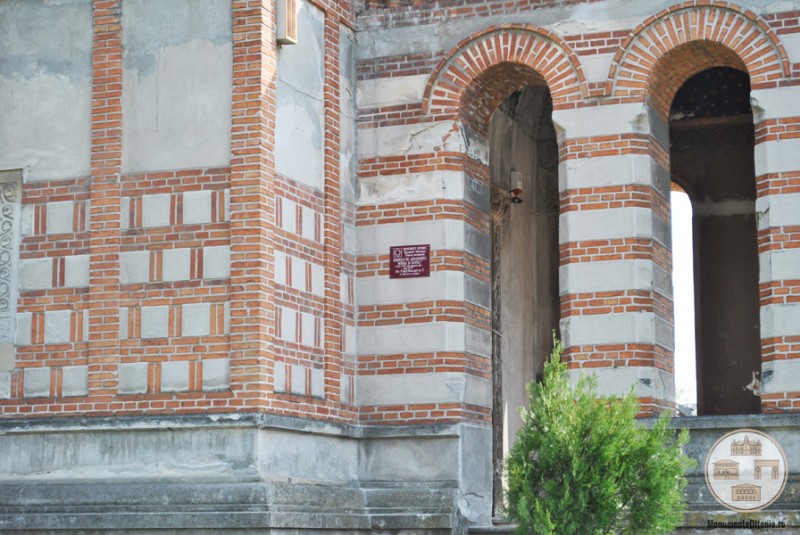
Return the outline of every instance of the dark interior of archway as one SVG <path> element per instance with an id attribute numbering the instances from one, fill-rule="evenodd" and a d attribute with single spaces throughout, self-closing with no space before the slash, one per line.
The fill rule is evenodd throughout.
<path id="1" fill-rule="evenodd" d="M 527 403 L 526 383 L 540 377 L 545 359 L 552 349 L 552 331 L 558 328 L 560 306 L 558 280 L 559 257 L 558 236 L 559 195 L 558 190 L 558 144 L 552 118 L 552 101 L 546 85 L 530 85 L 508 97 L 493 114 L 488 131 L 492 196 L 492 237 L 493 241 L 492 272 L 494 409 L 495 479 L 495 505 L 500 504 L 502 461 L 504 451 L 511 445 L 522 422 L 516 408 Z M 509 191 L 521 186 L 521 203 L 511 203 Z"/>
<path id="2" fill-rule="evenodd" d="M 698 415 L 751 414 L 760 412 L 760 398 L 744 388 L 751 381 L 753 372 L 760 372 L 760 353 L 757 232 L 755 208 L 754 132 L 748 73 L 736 69 L 719 67 L 704 71 L 687 80 L 675 96 L 670 113 L 670 158 L 672 179 L 688 193 L 692 203 L 695 295 L 695 339 L 697 370 Z"/>

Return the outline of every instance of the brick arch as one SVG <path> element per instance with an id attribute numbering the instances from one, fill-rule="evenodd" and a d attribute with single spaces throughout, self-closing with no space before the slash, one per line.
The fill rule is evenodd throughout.
<path id="1" fill-rule="evenodd" d="M 663 82 L 663 77 L 655 81 L 653 75 L 661 59 L 680 47 L 685 52 L 700 52 L 700 57 L 711 60 L 706 68 L 714 66 L 730 66 L 743 69 L 750 74 L 752 87 L 759 88 L 774 86 L 780 80 L 790 75 L 790 65 L 786 52 L 774 33 L 765 22 L 752 12 L 730 3 L 711 0 L 692 0 L 671 7 L 647 19 L 623 42 L 612 63 L 605 92 L 610 96 L 644 98 L 650 90 L 652 99 L 662 103 L 675 95 L 657 94 L 668 89 L 653 82 Z M 681 57 L 672 54 L 673 76 L 686 76 L 681 83 L 688 79 L 690 68 L 680 68 Z M 713 54 L 718 54 L 720 63 L 713 63 Z"/>
<path id="2" fill-rule="evenodd" d="M 477 130 L 483 132 L 496 105 L 514 91 L 532 83 L 545 84 L 549 87 L 555 108 L 567 106 L 587 95 L 585 77 L 579 60 L 567 43 L 553 33 L 533 25 L 515 24 L 487 29 L 465 38 L 449 52 L 432 73 L 424 93 L 423 113 L 460 116 Z"/>

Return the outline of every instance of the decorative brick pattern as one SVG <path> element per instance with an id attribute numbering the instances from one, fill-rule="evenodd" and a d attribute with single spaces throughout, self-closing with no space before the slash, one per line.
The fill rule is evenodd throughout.
<path id="1" fill-rule="evenodd" d="M 778 38 L 765 21 L 750 12 L 727 2 L 694 0 L 673 6 L 647 19 L 623 42 L 614 59 L 606 89 L 606 94 L 618 97 L 642 97 L 651 88 L 649 98 L 665 116 L 677 89 L 692 75 L 714 66 L 729 66 L 748 71 L 751 76 L 751 84 L 754 89 L 777 86 L 778 81 L 790 75 L 790 65 L 785 51 Z M 659 72 L 656 68 L 661 57 L 673 52 L 696 60 L 689 63 L 681 61 L 680 57 L 669 61 L 671 71 Z M 690 54 L 693 49 L 702 49 L 704 54 Z M 655 71 L 656 79 L 650 77 Z"/>
<path id="2" fill-rule="evenodd" d="M 482 31 L 461 41 L 436 68 L 426 89 L 423 101 L 423 112 L 434 114 L 446 114 L 460 108 L 463 119 L 478 132 L 485 132 L 492 111 L 512 92 L 529 84 L 546 83 L 550 90 L 555 108 L 567 105 L 585 96 L 585 79 L 580 62 L 564 40 L 550 31 L 528 25 L 511 25 Z"/>

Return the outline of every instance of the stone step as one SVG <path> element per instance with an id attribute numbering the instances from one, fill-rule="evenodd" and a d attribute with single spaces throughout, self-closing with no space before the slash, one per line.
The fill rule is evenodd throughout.
<path id="1" fill-rule="evenodd" d="M 492 535 L 509 534 L 513 533 L 516 527 L 515 525 L 507 523 L 496 522 L 491 526 L 474 526 L 469 528 L 468 535 Z"/>

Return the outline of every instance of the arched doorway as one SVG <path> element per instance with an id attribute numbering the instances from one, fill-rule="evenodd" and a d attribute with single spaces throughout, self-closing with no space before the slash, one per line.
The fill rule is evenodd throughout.
<path id="1" fill-rule="evenodd" d="M 750 99 L 750 79 L 746 71 L 732 67 L 713 67 L 689 77 L 677 92 L 669 111 L 671 179 L 689 194 L 692 204 L 696 368 L 697 373 L 698 415 L 751 414 L 760 412 L 760 399 L 746 387 L 761 371 L 759 320 L 757 232 L 755 211 L 754 130 Z"/>
<path id="2" fill-rule="evenodd" d="M 536 83 L 514 92 L 502 102 L 491 118 L 488 133 L 492 207 L 492 304 L 494 403 L 493 419 L 494 423 L 495 505 L 500 500 L 502 462 L 523 422 L 516 409 L 528 403 L 527 383 L 540 378 L 545 359 L 552 349 L 552 334 L 559 324 L 559 293 L 558 276 L 559 262 L 558 229 L 559 200 L 558 187 L 558 144 L 552 118 L 552 101 L 548 86 Z"/>

